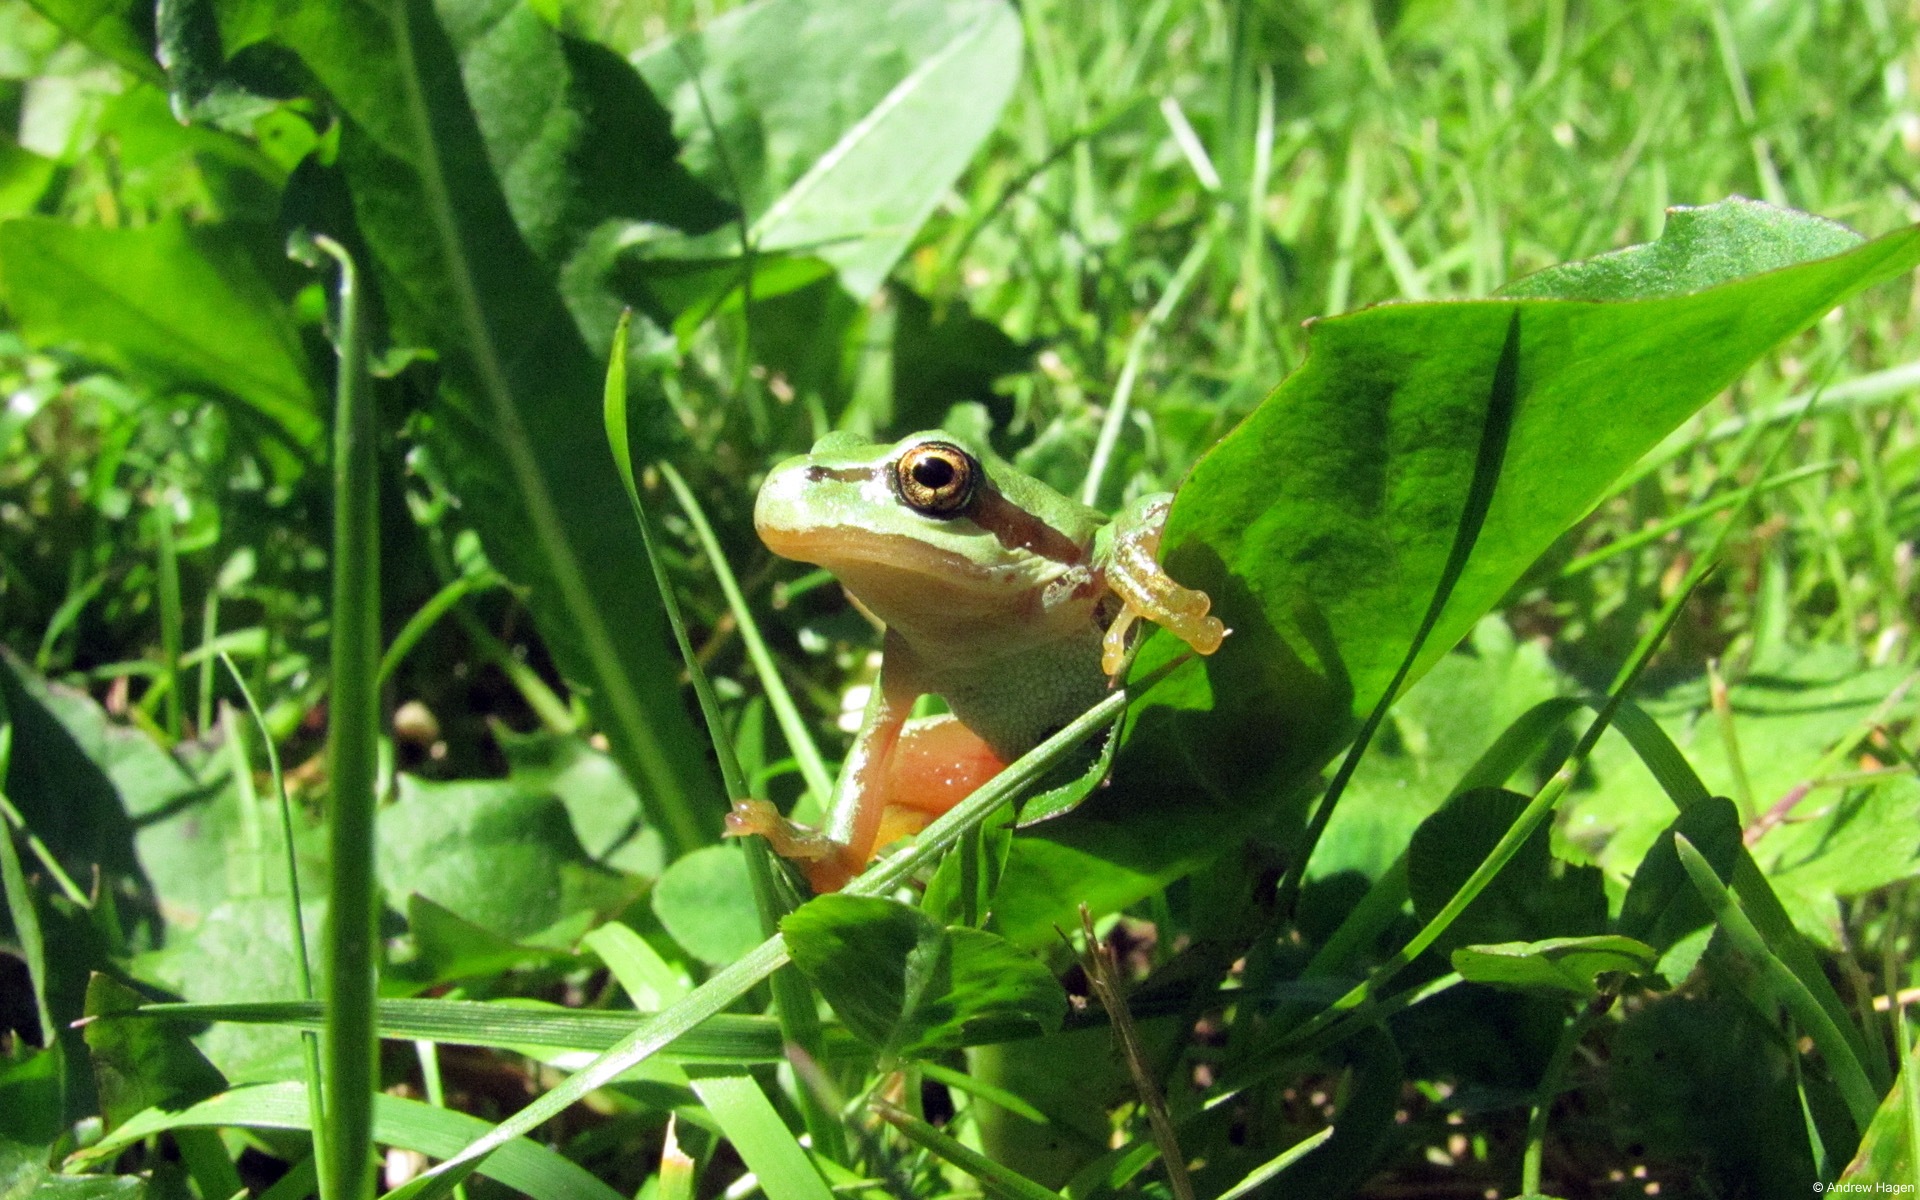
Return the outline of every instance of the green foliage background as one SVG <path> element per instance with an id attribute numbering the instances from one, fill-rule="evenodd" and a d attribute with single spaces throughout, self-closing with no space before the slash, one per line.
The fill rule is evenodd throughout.
<path id="1" fill-rule="evenodd" d="M 1805 1195 L 1811 1182 L 1912 1182 L 1920 1098 L 1893 996 L 1912 995 L 1920 798 L 1911 745 L 1916 497 L 1916 14 L 1884 0 L 1308 3 L 1156 0 L 679 3 L 0 0 L 0 781 L 9 804 L 0 944 L 0 1194 L 304 1195 L 315 1187 L 300 975 L 286 901 L 296 878 L 317 960 L 332 873 L 328 757 L 335 281 L 284 254 L 290 233 L 329 233 L 365 272 L 378 444 L 382 736 L 377 848 L 382 1093 L 353 1113 L 380 1143 L 445 1160 L 655 1014 L 725 1013 L 488 1157 L 467 1186 L 539 1195 L 717 1195 L 751 1171 L 765 1195 L 1385 1193 L 1438 1187 L 1577 1195 Z M 792 886 L 717 832 L 729 787 L 814 816 L 876 642 L 827 576 L 772 561 L 750 532 L 759 473 L 830 428 L 889 436 L 940 424 L 986 438 L 1029 473 L 1105 507 L 1180 486 L 1165 557 L 1236 629 L 1217 659 L 1184 665 L 1133 704 L 1111 782 L 1080 809 L 1017 835 L 996 815 L 932 868 L 926 890 L 837 899 L 792 913 Z M 740 775 L 703 735 L 595 404 L 615 344 L 622 345 L 643 505 Z M 1174 1156 L 1058 936 L 1087 901 L 1131 991 L 1133 1066 L 1166 1093 Z M 1583 721 L 1632 663 L 1631 704 L 1569 764 Z M 1357 730 L 1366 746 L 1315 844 L 1308 815 Z M 200 1003 L 189 1021 L 99 1017 L 161 999 Z M 286 763 L 293 815 L 283 837 L 266 740 Z M 1178 648 L 1157 636 L 1133 669 L 1136 688 Z"/>

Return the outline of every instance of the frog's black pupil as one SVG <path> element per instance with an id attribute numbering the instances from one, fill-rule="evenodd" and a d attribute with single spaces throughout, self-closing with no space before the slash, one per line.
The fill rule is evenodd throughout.
<path id="1" fill-rule="evenodd" d="M 931 490 L 939 490 L 948 486 L 953 482 L 956 472 L 952 463 L 943 458 L 933 457 L 925 457 L 916 462 L 912 468 L 915 481 L 922 486 Z"/>

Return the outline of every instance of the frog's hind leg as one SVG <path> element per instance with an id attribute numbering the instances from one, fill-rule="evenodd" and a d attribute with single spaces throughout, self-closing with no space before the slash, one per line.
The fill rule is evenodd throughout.
<path id="1" fill-rule="evenodd" d="M 914 833 L 959 803 L 1002 770 L 1006 764 L 978 735 L 950 714 L 911 721 L 902 730 L 882 785 L 883 814 L 874 844 L 876 848 Z"/>

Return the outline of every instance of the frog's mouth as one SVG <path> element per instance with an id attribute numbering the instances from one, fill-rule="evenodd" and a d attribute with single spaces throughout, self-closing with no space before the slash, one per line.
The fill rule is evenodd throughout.
<path id="1" fill-rule="evenodd" d="M 920 596 L 948 589 L 1002 596 L 1034 582 L 1015 564 L 995 566 L 914 536 L 884 533 L 842 526 L 786 527 L 759 525 L 758 532 L 768 548 L 781 557 L 825 567 L 865 600 L 867 591 L 910 592 Z M 958 533 L 951 524 L 942 533 Z"/>
<path id="2" fill-rule="evenodd" d="M 1004 563 L 980 562 L 971 557 L 910 536 L 834 527 L 805 529 L 761 529 L 762 538 L 777 555 L 827 567 L 860 605 L 888 626 L 921 638 L 954 637 L 963 641 L 992 634 L 1007 635 L 1040 615 L 1047 584 L 1061 569 L 1047 560 L 1030 557 Z"/>

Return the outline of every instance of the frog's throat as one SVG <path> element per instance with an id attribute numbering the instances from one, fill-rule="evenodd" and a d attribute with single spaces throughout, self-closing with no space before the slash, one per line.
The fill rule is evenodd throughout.
<path id="1" fill-rule="evenodd" d="M 918 606 L 940 604 L 934 597 L 971 598 L 975 604 L 1004 605 L 1009 598 L 1042 587 L 1071 567 L 1038 554 L 1015 553 L 998 563 L 984 562 L 912 536 L 883 533 L 844 526 L 797 528 L 762 525 L 759 532 L 767 547 L 781 557 L 822 565 L 883 616 L 897 602 L 911 599 Z"/>

